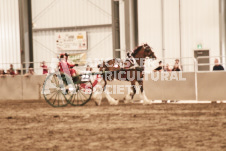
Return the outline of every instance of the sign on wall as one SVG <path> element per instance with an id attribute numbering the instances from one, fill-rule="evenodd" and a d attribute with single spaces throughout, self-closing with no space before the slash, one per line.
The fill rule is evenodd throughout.
<path id="1" fill-rule="evenodd" d="M 87 33 L 84 31 L 80 32 L 58 32 L 55 34 L 56 44 L 56 48 L 58 51 L 65 50 L 87 50 L 88 46 L 87 48 Z"/>
<path id="2" fill-rule="evenodd" d="M 71 63 L 76 64 L 80 64 L 78 65 L 82 66 L 86 64 L 87 57 L 86 53 L 78 53 L 74 54 L 70 54 L 68 58 L 68 61 Z"/>

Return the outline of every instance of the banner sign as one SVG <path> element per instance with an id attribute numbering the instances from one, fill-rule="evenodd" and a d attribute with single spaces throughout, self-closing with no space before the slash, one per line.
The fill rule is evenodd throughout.
<path id="1" fill-rule="evenodd" d="M 58 32 L 55 34 L 56 44 L 56 48 L 58 51 L 67 50 L 86 50 L 88 49 L 87 44 L 87 33 L 84 31 L 80 31 L 82 32 Z"/>
<path id="2" fill-rule="evenodd" d="M 78 64 L 81 66 L 84 66 L 86 63 L 87 57 L 86 53 L 78 53 L 74 54 L 69 54 L 68 61 L 69 63 Z"/>

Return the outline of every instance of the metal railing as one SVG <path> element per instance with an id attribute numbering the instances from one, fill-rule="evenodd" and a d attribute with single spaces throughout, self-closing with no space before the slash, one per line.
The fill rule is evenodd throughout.
<path id="1" fill-rule="evenodd" d="M 41 62 L 25 62 L 21 63 L 2 63 L 0 65 L 0 71 L 4 70 L 5 75 L 11 75 L 6 71 L 10 69 L 10 65 L 12 64 L 13 66 L 14 72 L 16 72 L 15 76 L 16 75 L 23 75 L 29 72 L 29 68 L 30 66 L 32 71 L 33 70 L 35 75 L 42 75 L 43 73 L 43 68 L 41 66 Z M 50 72 L 51 68 L 51 62 L 45 62 L 45 64 L 47 67 L 48 72 Z M 85 70 L 86 68 L 86 66 L 76 66 L 76 70 Z M 19 72 L 21 73 L 18 74 L 18 72 Z M 56 65 L 57 67 L 57 64 Z"/>
<path id="2" fill-rule="evenodd" d="M 194 59 L 196 58 L 192 57 L 186 57 L 182 58 L 175 57 L 171 58 L 157 58 L 159 59 L 155 60 L 156 64 L 156 66 L 158 66 L 157 63 L 160 61 L 162 61 L 162 65 L 165 66 L 167 65 L 165 64 L 169 64 L 170 68 L 171 67 L 172 69 L 175 64 L 175 59 L 179 59 L 179 64 L 181 67 L 183 72 L 194 72 L 195 70 L 195 63 Z"/>
<path id="3" fill-rule="evenodd" d="M 201 66 L 209 66 L 209 73 L 210 72 L 213 71 L 213 66 L 216 64 L 212 61 L 215 61 L 212 59 L 218 59 L 219 60 L 219 64 L 220 64 L 225 68 L 226 67 L 226 63 L 224 59 L 226 57 L 224 56 L 201 56 L 197 57 L 197 62 L 199 62 L 200 59 L 210 59 L 208 60 L 210 63 L 197 63 L 197 68 Z M 200 72 L 208 72 L 208 71 L 197 71 Z M 219 58 L 221 58 L 222 62 L 221 64 Z"/>
<path id="4" fill-rule="evenodd" d="M 209 72 L 210 71 L 212 71 L 211 67 L 214 66 L 214 63 L 198 63 L 200 59 L 222 58 L 222 61 L 225 56 L 216 56 L 206 57 L 200 56 L 202 57 L 197 57 L 197 59 L 190 57 L 179 58 L 180 62 L 180 66 L 182 67 L 182 71 L 185 72 L 201 72 L 203 71 L 198 71 L 198 67 L 203 66 L 207 66 L 207 64 L 210 68 Z M 22 63 L 1 63 L 0 66 L 0 70 L 4 70 L 6 73 L 9 68 L 10 68 L 10 64 L 12 64 L 15 68 L 13 69 L 20 71 L 21 76 L 22 75 L 28 72 L 29 68 L 29 66 L 32 66 L 32 70 L 33 69 L 35 74 L 38 75 L 42 75 L 43 73 L 43 69 L 44 68 L 40 67 L 41 62 L 24 62 Z M 158 67 L 158 62 L 161 61 L 162 61 L 164 66 L 168 63 L 171 68 L 172 66 L 173 68 L 175 59 L 179 59 L 175 57 L 176 58 L 167 58 L 161 59 L 163 58 L 158 58 L 158 59 L 153 61 L 155 62 L 155 67 L 152 68 Z M 85 71 L 86 67 L 86 64 L 84 67 L 84 65 L 83 66 L 79 66 L 75 67 L 77 69 L 75 70 Z M 99 62 L 92 66 L 90 65 L 94 72 L 98 70 L 96 66 L 100 61 L 99 59 Z M 45 62 L 45 63 L 48 68 L 48 70 L 50 70 L 51 62 Z M 223 64 L 223 66 L 226 67 L 226 63 Z M 97 61 L 95 60 L 94 60 L 92 61 Z M 211 60 L 209 61 L 214 61 L 212 60 Z M 149 61 L 151 60 L 150 58 Z M 87 62 L 89 63 L 88 60 Z"/>

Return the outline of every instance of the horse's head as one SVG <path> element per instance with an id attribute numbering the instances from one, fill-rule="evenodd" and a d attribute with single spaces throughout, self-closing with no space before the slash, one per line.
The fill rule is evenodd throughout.
<path id="1" fill-rule="evenodd" d="M 145 44 L 143 45 L 144 49 L 144 53 L 145 59 L 147 57 L 157 59 L 157 57 L 156 57 L 154 52 L 153 52 L 151 47 L 147 44 Z"/>

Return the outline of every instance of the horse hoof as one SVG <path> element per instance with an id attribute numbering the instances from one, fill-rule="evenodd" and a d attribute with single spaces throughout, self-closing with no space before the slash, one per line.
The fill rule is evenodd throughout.
<path id="1" fill-rule="evenodd" d="M 129 100 L 124 100 L 124 103 L 127 104 L 129 103 Z"/>
<path id="2" fill-rule="evenodd" d="M 152 104 L 152 101 L 146 100 L 147 101 L 143 101 L 143 105 L 148 105 Z"/>
<path id="3" fill-rule="evenodd" d="M 101 100 L 99 101 L 94 101 L 96 106 L 100 106 L 101 104 Z"/>
<path id="4" fill-rule="evenodd" d="M 112 100 L 110 103 L 109 101 L 110 105 L 118 105 L 119 101 L 120 100 Z"/>

